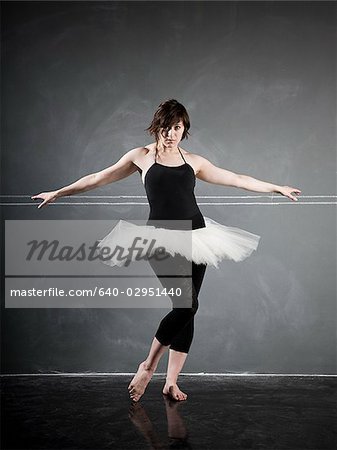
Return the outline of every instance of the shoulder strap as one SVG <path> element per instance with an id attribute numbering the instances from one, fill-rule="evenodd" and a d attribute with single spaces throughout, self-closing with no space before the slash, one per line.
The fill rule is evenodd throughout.
<path id="1" fill-rule="evenodd" d="M 187 163 L 182 153 L 181 152 L 179 146 L 178 149 L 182 157 L 182 158 L 186 164 L 187 164 Z"/>

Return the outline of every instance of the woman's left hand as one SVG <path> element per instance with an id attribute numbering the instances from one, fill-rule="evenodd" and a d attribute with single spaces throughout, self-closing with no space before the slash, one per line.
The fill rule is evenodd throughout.
<path id="1" fill-rule="evenodd" d="M 281 186 L 278 190 L 279 193 L 289 198 L 294 201 L 298 201 L 298 198 L 291 194 L 294 194 L 298 195 L 301 193 L 301 190 L 288 186 Z"/>

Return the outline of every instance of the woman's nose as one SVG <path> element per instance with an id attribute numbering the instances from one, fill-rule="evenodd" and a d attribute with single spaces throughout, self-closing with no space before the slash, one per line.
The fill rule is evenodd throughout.
<path id="1" fill-rule="evenodd" d="M 168 130 L 168 134 L 167 132 L 169 138 L 171 138 L 172 137 L 174 132 L 173 128 L 172 128 Z"/>

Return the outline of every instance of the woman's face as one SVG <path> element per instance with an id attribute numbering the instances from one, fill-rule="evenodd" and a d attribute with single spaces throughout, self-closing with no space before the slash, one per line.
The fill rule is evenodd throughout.
<path id="1" fill-rule="evenodd" d="M 182 139 L 182 138 L 184 131 L 184 125 L 181 119 L 178 122 L 173 124 L 169 127 L 164 129 L 165 128 L 161 128 L 159 132 L 158 141 L 165 147 L 177 147 Z"/>

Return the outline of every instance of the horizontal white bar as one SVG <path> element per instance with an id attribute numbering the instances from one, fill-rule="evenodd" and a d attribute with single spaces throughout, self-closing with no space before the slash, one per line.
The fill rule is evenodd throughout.
<path id="1" fill-rule="evenodd" d="M 88 206 L 99 206 L 108 206 L 131 205 L 135 205 L 148 206 L 148 202 L 83 202 L 59 202 L 47 204 L 49 206 L 69 206 L 73 205 Z M 210 206 L 218 205 L 225 206 L 247 206 L 253 205 L 266 206 L 285 205 L 289 205 L 296 202 L 290 201 L 285 201 L 283 202 L 274 202 L 270 203 L 258 202 L 218 202 L 198 202 L 198 205 L 201 206 L 205 205 Z M 337 201 L 335 202 L 302 202 L 300 201 L 295 203 L 298 205 L 336 205 Z M 5 203 L 0 203 L 0 206 L 36 206 L 37 208 L 38 203 L 13 203 L 7 202 Z"/>
<path id="2" fill-rule="evenodd" d="M 337 375 L 331 374 L 273 374 L 265 373 L 267 374 L 247 373 L 206 373 L 203 372 L 199 373 L 182 373 L 178 376 L 196 376 L 200 377 L 207 376 L 221 376 L 238 377 L 242 376 L 247 377 L 247 376 L 254 377 L 337 377 Z M 136 373 L 112 373 L 92 372 L 88 373 L 86 372 L 84 373 L 55 373 L 21 374 L 1 374 L 0 377 L 15 377 L 24 376 L 28 377 L 41 376 L 71 376 L 75 377 L 84 376 L 132 376 Z M 166 376 L 166 373 L 156 373 L 152 376 Z"/>
<path id="3" fill-rule="evenodd" d="M 146 195 L 73 195 L 72 198 L 147 198 Z M 216 195 L 206 195 L 204 196 L 200 195 L 196 195 L 196 198 L 275 198 L 275 195 L 243 195 L 239 196 L 233 195 L 228 196 Z M 337 195 L 302 195 L 298 198 L 337 198 Z M 22 194 L 24 195 L 12 195 L 6 194 L 8 195 L 0 195 L 0 198 L 31 198 L 32 195 Z M 64 196 L 69 198 L 71 196 Z M 277 195 L 276 198 L 281 196 Z"/>

